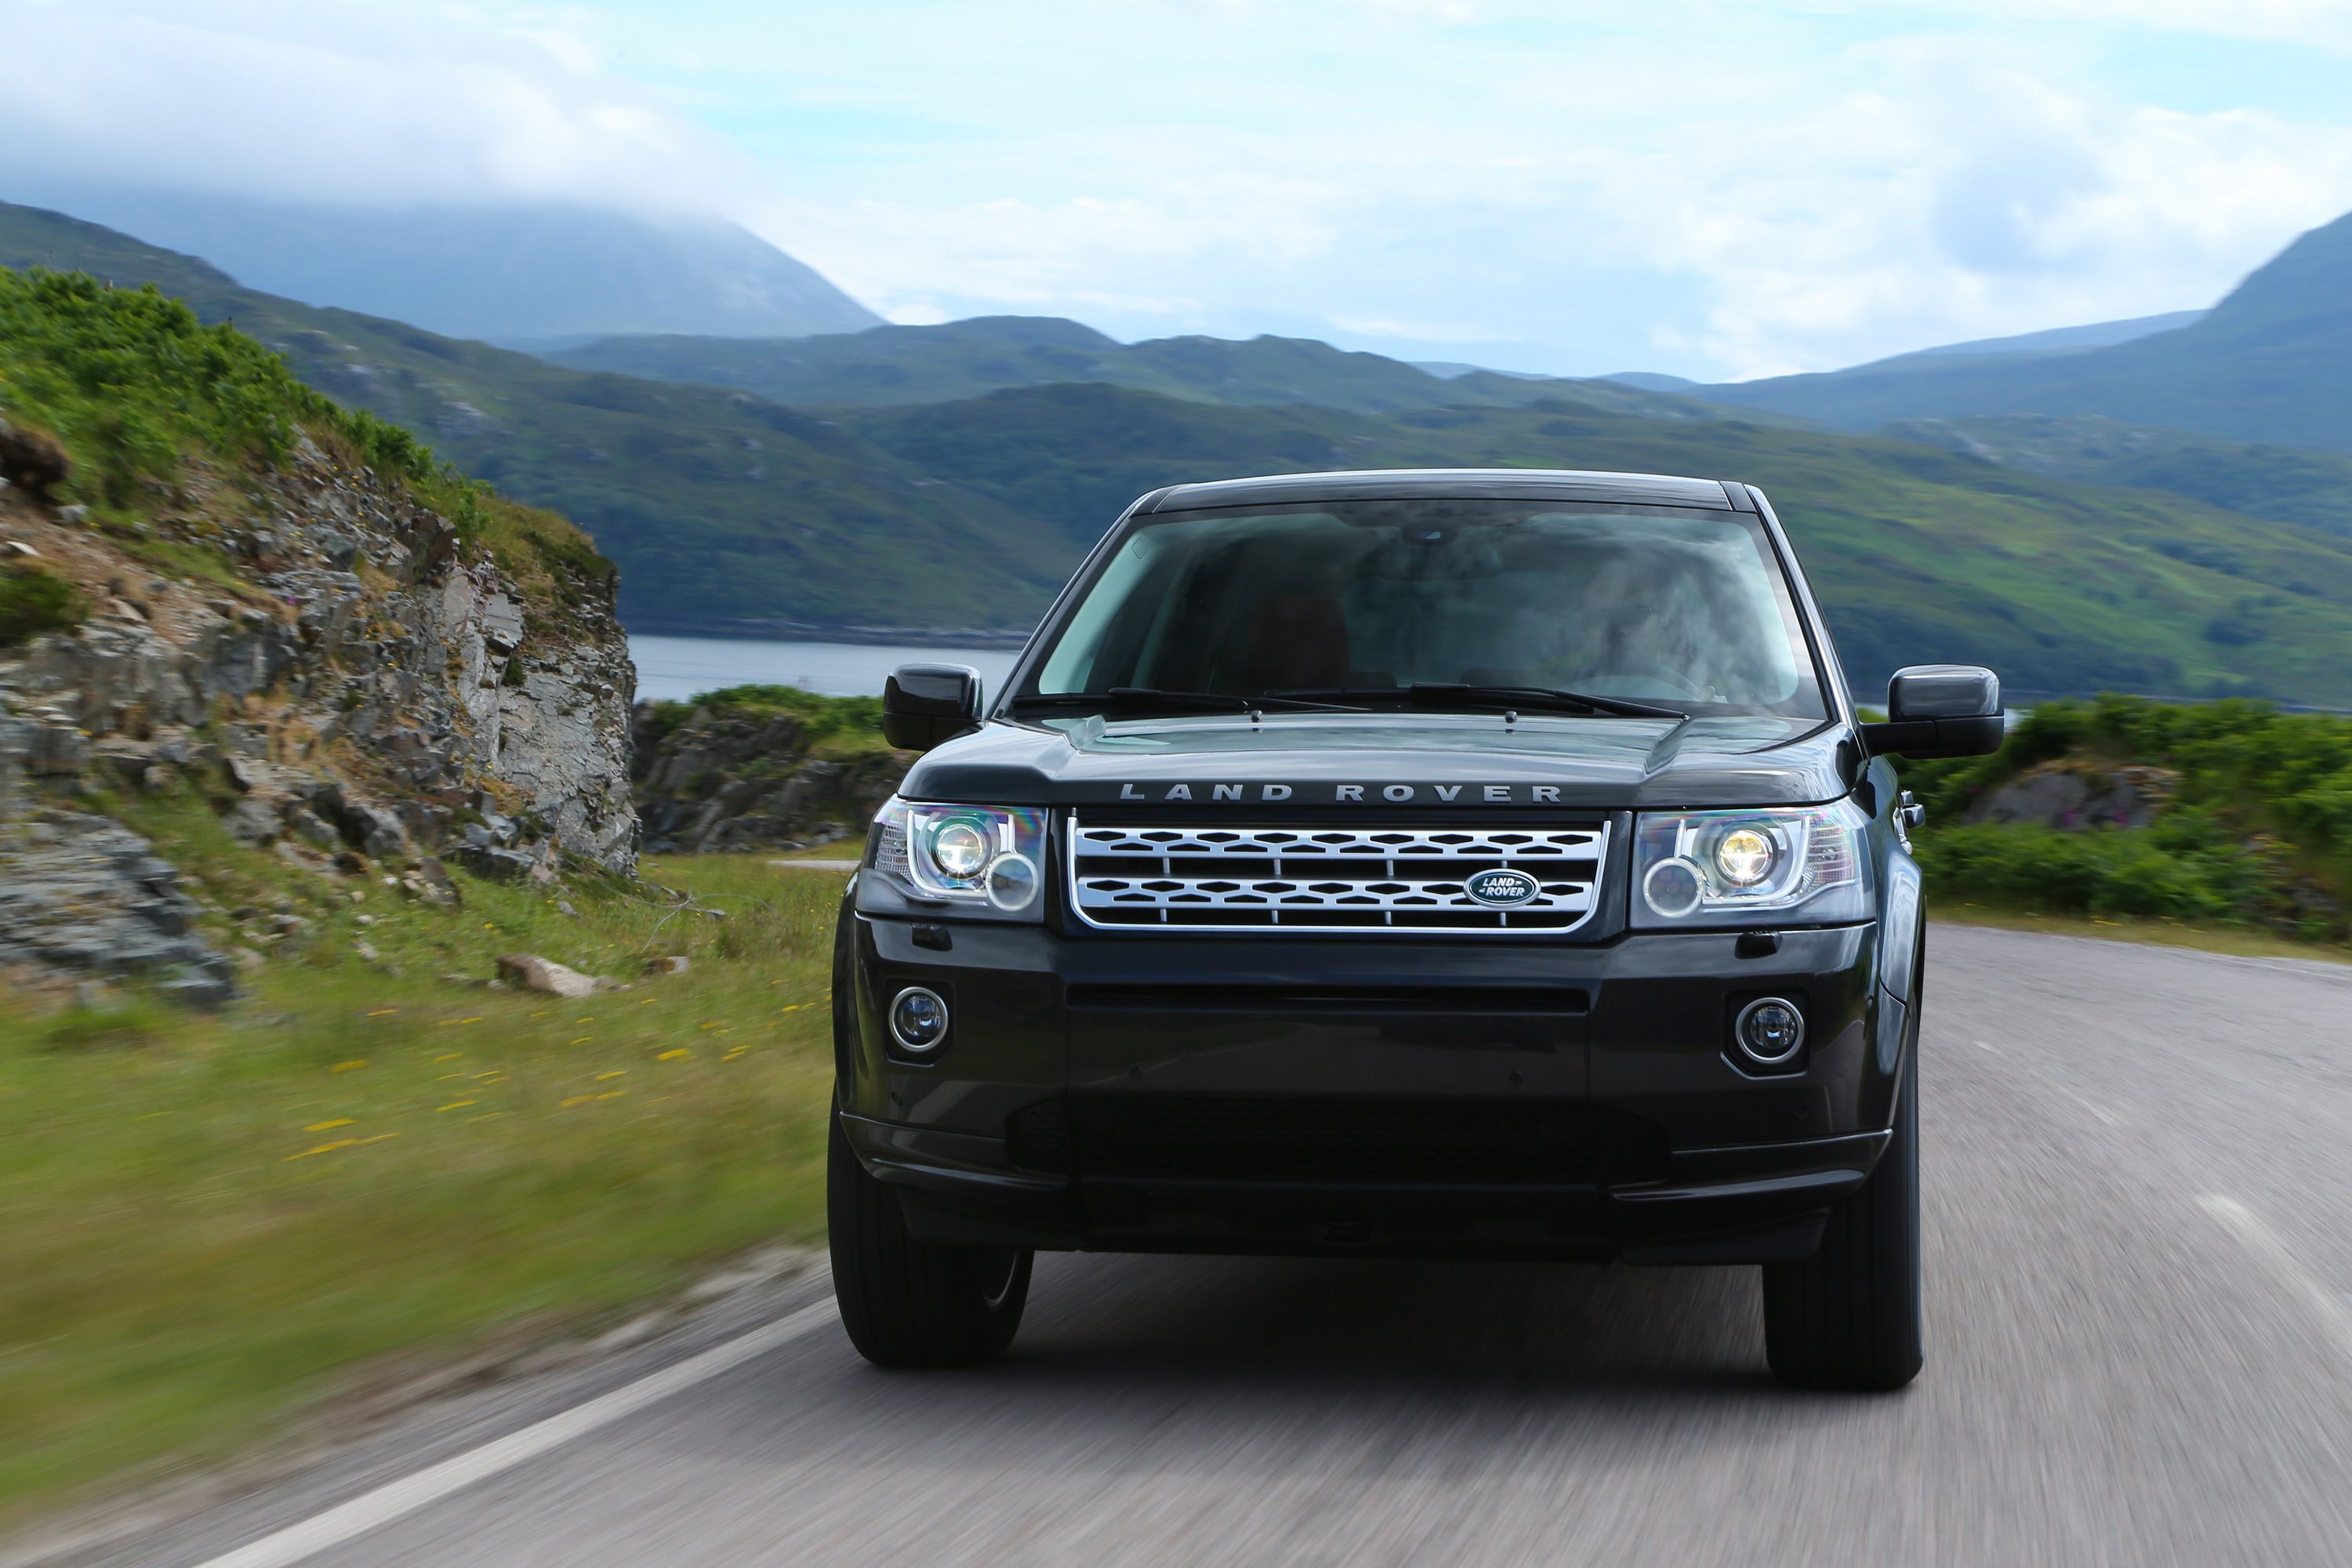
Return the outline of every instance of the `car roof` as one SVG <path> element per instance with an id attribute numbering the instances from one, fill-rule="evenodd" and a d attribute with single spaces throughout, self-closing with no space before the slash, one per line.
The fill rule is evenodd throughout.
<path id="1" fill-rule="evenodd" d="M 1640 473 L 1516 468 L 1400 468 L 1283 474 L 1178 485 L 1147 497 L 1136 510 L 1146 512 L 1262 504 L 1423 497 L 1472 500 L 1515 499 L 1590 501 L 1750 511 L 1756 510 L 1743 485 L 1700 479 Z"/>

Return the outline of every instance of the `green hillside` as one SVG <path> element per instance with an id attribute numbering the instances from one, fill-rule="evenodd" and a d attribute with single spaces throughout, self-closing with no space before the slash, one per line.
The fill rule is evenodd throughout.
<path id="1" fill-rule="evenodd" d="M 2101 416 L 2128 424 L 2190 431 L 2231 440 L 2352 452 L 2352 215 L 2305 235 L 2193 324 L 2108 347 L 2060 355 L 1915 355 L 1845 371 L 1708 387 L 1697 395 L 1727 405 L 1773 411 L 1849 429 L 1870 429 L 1892 421 L 1992 415 Z"/>
<path id="2" fill-rule="evenodd" d="M 1024 509 L 1076 547 L 1093 539 L 1126 500 L 1154 484 L 1319 466 L 1499 465 L 1653 470 L 1746 479 L 1765 488 L 1799 543 L 1857 683 L 1871 688 L 1901 663 L 1948 659 L 1992 664 L 2021 692 L 2119 690 L 2190 696 L 2256 693 L 2317 706 L 2352 706 L 2352 544 L 2313 529 L 2242 516 L 2170 495 L 2066 483 L 1903 442 L 1727 423 L 1671 425 L 1560 405 L 1528 409 L 1442 409 L 1381 418 L 1319 410 L 1245 411 L 1208 407 L 1107 387 L 1047 387 L 922 409 L 875 409 L 844 416 L 866 438 L 938 476 Z"/>
<path id="3" fill-rule="evenodd" d="M 851 333 L 785 339 L 625 335 L 546 353 L 552 363 L 660 380 L 735 388 L 794 406 L 905 405 L 948 402 L 1006 389 L 1061 384 L 1104 384 L 1185 399 L 1245 406 L 1300 405 L 1374 414 L 1453 405 L 1521 405 L 1549 397 L 1664 418 L 1715 418 L 1706 405 L 1610 381 L 1533 380 L 1478 371 L 1448 381 L 1406 363 L 1307 340 L 1264 336 L 1244 342 L 1193 335 L 1123 344 L 1077 322 L 1054 318 L 990 317 L 929 326 L 888 326 Z"/>
<path id="4" fill-rule="evenodd" d="M 2249 515 L 2302 523 L 2352 538 L 2352 457 L 2317 451 L 2235 442 L 2177 431 L 2130 426 L 2099 416 L 1990 416 L 1971 418 L 1901 421 L 1884 427 L 1875 434 L 1960 452 L 2043 476 L 2104 485 L 2165 490 Z"/>
<path id="5" fill-rule="evenodd" d="M 834 625 L 999 627 L 1024 625 L 1061 579 L 1063 554 L 1017 511 L 935 481 L 837 426 L 743 395 L 562 369 L 534 358 L 349 311 L 317 309 L 241 288 L 214 267 L 57 214 L 0 204 L 0 266 L 74 268 L 120 286 L 152 281 L 210 321 L 227 321 L 279 353 L 310 387 L 416 432 L 461 470 L 524 500 L 561 511 L 589 531 L 623 570 L 622 615 L 640 629 L 795 619 Z"/>
<path id="6" fill-rule="evenodd" d="M 315 310 L 239 289 L 214 268 L 55 216 L 0 207 L 0 261 L 74 261 L 121 280 L 152 276 L 212 321 L 232 316 L 321 392 L 417 429 L 462 470 L 583 522 L 622 570 L 624 612 L 640 630 L 877 625 L 941 628 L 1025 626 L 1101 530 L 1135 494 L 1171 481 L 1332 467 L 1492 465 L 1647 469 L 1750 479 L 1770 490 L 1802 546 L 1858 681 L 1872 686 L 1900 662 L 1963 658 L 1994 665 L 2023 693 L 2126 689 L 2174 697 L 2250 693 L 2311 705 L 2352 707 L 2352 543 L 2314 527 L 2230 512 L 2180 495 L 2079 484 L 1913 443 L 1717 419 L 1643 417 L 1567 400 L 1371 413 L 1302 405 L 1241 406 L 1094 383 L 1017 388 L 926 405 L 832 408 L 823 419 L 735 391 L 575 370 L 347 312 Z M 2281 482 L 2280 503 L 2320 508 L 2325 474 Z"/>

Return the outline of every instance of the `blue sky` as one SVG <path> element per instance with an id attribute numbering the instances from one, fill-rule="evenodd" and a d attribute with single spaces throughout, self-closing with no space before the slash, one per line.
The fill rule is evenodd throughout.
<path id="1" fill-rule="evenodd" d="M 1394 354 L 1573 374 L 1652 368 L 1712 379 L 1830 367 L 1932 343 L 2203 305 L 2299 231 L 2352 208 L 2352 0 L 1977 0 L 1971 4 L 1520 0 L 873 0 L 820 5 L 698 0 L 546 5 L 0 0 L 35 89 L 0 101 L 0 137 L 100 177 L 205 184 L 306 199 L 545 196 L 716 208 L 736 216 L 901 321 L 1005 311 L 1071 315 L 1123 337 L 1284 331 Z"/>

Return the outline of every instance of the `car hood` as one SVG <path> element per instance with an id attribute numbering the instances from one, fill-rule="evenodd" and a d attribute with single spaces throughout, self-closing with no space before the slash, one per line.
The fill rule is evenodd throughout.
<path id="1" fill-rule="evenodd" d="M 901 789 L 908 798 L 1024 805 L 1055 805 L 1480 807 L 1570 805 L 1592 808 L 1656 808 L 1815 804 L 1842 797 L 1858 778 L 1862 759 L 1851 730 L 1842 722 L 1758 717 L 1664 720 L 1486 714 L 1314 714 L 1175 718 L 1108 722 L 1100 718 L 992 722 L 929 752 L 912 767 Z"/>

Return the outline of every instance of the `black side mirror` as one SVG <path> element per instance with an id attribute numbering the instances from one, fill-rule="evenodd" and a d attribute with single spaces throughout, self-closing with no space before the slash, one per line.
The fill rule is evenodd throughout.
<path id="1" fill-rule="evenodd" d="M 1987 755 L 2000 749 L 2006 729 L 1999 679 L 1990 670 L 1969 665 L 1910 666 L 1896 672 L 1889 682 L 1886 722 L 1861 726 L 1864 743 L 1873 754 L 1897 754 L 1915 759 Z"/>
<path id="2" fill-rule="evenodd" d="M 977 670 L 964 665 L 911 664 L 899 667 L 887 679 L 883 699 L 883 731 L 889 744 L 897 749 L 926 751 L 979 726 L 982 698 L 982 678 Z"/>

